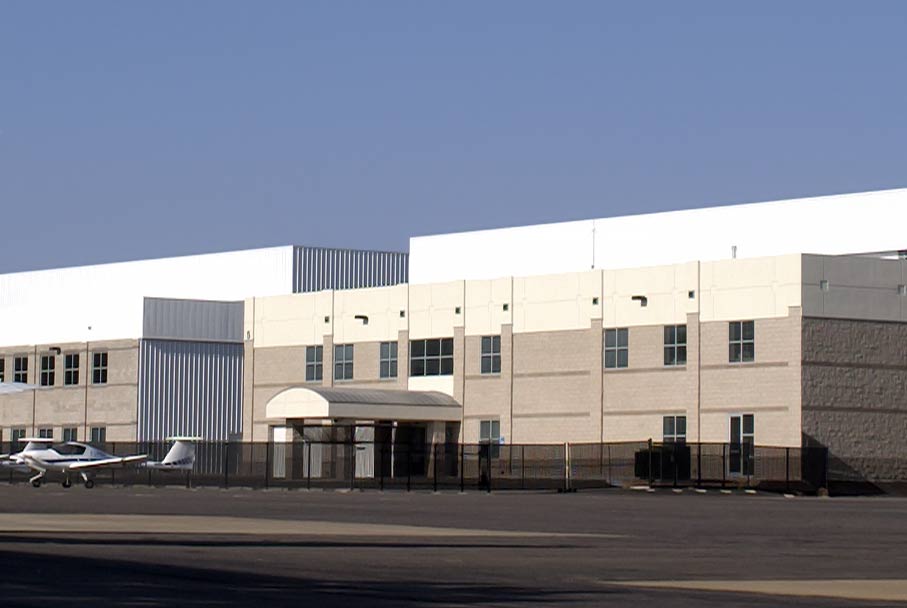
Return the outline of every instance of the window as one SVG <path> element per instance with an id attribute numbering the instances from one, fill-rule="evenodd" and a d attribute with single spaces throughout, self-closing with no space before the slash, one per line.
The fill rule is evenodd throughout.
<path id="1" fill-rule="evenodd" d="M 90 432 L 91 439 L 91 443 L 106 443 L 106 427 L 91 427 Z"/>
<path id="2" fill-rule="evenodd" d="M 687 338 L 686 325 L 670 325 L 664 327 L 664 366 L 680 366 L 686 364 L 686 348 Z"/>
<path id="3" fill-rule="evenodd" d="M 41 362 L 40 385 L 43 386 L 54 386 L 55 382 L 55 363 L 56 359 L 54 355 L 41 355 Z"/>
<path id="4" fill-rule="evenodd" d="M 53 428 L 40 428 L 38 431 L 38 437 L 44 439 L 53 439 Z"/>
<path id="5" fill-rule="evenodd" d="M 0 382 L 4 382 L 5 380 L 5 359 L 1 357 L 0 358 Z"/>
<path id="6" fill-rule="evenodd" d="M 453 375 L 453 338 L 436 339 L 412 340 L 410 346 L 410 376 L 426 376 Z"/>
<path id="7" fill-rule="evenodd" d="M 621 328 L 617 329 L 605 329 L 605 368 L 609 369 L 618 368 L 624 368 L 628 367 L 628 328 Z"/>
<path id="8" fill-rule="evenodd" d="M 500 447 L 500 420 L 481 420 L 480 425 L 479 440 L 481 444 L 490 446 L 489 453 L 490 457 L 495 458 L 499 457 Z"/>
<path id="9" fill-rule="evenodd" d="M 729 362 L 734 363 L 754 361 L 754 321 L 735 321 L 729 323 Z"/>
<path id="10" fill-rule="evenodd" d="M 79 374 L 80 354 L 66 354 L 64 360 L 64 385 L 69 386 L 78 385 L 79 381 Z"/>
<path id="11" fill-rule="evenodd" d="M 500 336 L 483 336 L 481 339 L 481 374 L 499 374 L 501 370 L 501 349 Z"/>
<path id="12" fill-rule="evenodd" d="M 379 370 L 380 378 L 396 378 L 398 374 L 398 342 L 383 342 L 380 344 L 379 365 Z"/>
<path id="13" fill-rule="evenodd" d="M 663 442 L 676 442 L 683 443 L 686 439 L 686 416 L 664 416 L 663 421 Z"/>
<path id="14" fill-rule="evenodd" d="M 69 442 L 78 441 L 77 436 L 77 427 L 70 427 L 68 428 L 63 428 L 62 437 L 63 442 Z"/>
<path id="15" fill-rule="evenodd" d="M 108 352 L 94 352 L 93 357 L 92 384 L 106 384 L 108 379 Z"/>
<path id="16" fill-rule="evenodd" d="M 14 358 L 14 369 L 13 382 L 27 383 L 28 379 L 28 360 L 27 356 L 18 356 Z"/>
<path id="17" fill-rule="evenodd" d="M 750 414 L 736 415 L 730 417 L 730 428 L 728 470 L 731 474 L 754 475 L 754 415 Z"/>
<path id="18" fill-rule="evenodd" d="M 323 375 L 323 346 L 306 346 L 306 353 L 305 376 L 307 382 L 318 382 L 322 381 Z"/>
<path id="19" fill-rule="evenodd" d="M 353 380 L 353 366 L 354 346 L 351 344 L 334 345 L 334 380 Z"/>
<path id="20" fill-rule="evenodd" d="M 19 443 L 26 435 L 26 428 L 12 428 L 11 431 L 11 435 L 12 451 L 18 451 L 17 447 Z"/>

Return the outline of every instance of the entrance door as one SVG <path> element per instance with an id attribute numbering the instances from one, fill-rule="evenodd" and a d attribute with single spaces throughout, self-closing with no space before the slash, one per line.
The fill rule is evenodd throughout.
<path id="1" fill-rule="evenodd" d="M 734 415 L 730 417 L 729 457 L 728 462 L 728 473 L 736 475 L 745 475 L 750 476 L 754 474 L 754 415 L 750 414 Z"/>

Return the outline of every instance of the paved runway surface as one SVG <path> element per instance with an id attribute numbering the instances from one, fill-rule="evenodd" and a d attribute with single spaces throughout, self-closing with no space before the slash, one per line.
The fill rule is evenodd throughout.
<path id="1" fill-rule="evenodd" d="M 3 605 L 144 605 L 218 606 L 266 602 L 271 605 L 364 606 L 621 606 L 645 601 L 664 606 L 907 606 L 907 500 L 895 498 L 785 498 L 773 495 L 612 491 L 566 495 L 521 493 L 463 494 L 156 489 L 99 487 L 92 490 L 0 485 L 0 599 Z"/>

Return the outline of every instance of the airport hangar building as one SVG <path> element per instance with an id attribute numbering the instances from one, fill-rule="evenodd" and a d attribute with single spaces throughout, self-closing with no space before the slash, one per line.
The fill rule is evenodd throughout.
<path id="1" fill-rule="evenodd" d="M 294 442 L 317 428 L 358 424 L 357 438 L 374 438 L 373 422 L 393 422 L 406 441 L 541 443 L 677 440 L 793 447 L 819 444 L 862 475 L 879 479 L 904 479 L 907 459 L 907 293 L 907 191 L 902 189 L 412 238 L 409 253 L 288 247 L 0 275 L 0 374 L 3 380 L 35 382 L 40 390 L 0 396 L 0 425 L 6 441 L 28 434 L 97 441 L 151 441 L 178 434 L 200 435 L 213 440 Z"/>

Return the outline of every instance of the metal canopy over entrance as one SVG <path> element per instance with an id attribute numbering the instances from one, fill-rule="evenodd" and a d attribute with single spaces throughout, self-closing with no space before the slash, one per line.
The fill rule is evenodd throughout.
<path id="1" fill-rule="evenodd" d="M 451 397 L 443 393 L 431 391 L 379 390 L 371 389 L 351 388 L 294 387 L 283 391 L 271 399 L 266 406 L 266 417 L 270 419 L 386 420 L 416 422 L 460 422 L 463 407 Z"/>

